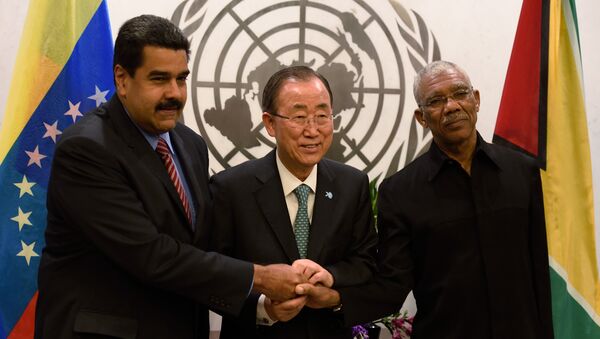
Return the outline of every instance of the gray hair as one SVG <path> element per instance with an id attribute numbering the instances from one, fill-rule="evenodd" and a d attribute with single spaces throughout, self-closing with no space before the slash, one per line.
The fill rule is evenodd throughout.
<path id="1" fill-rule="evenodd" d="M 448 61 L 440 60 L 431 62 L 417 72 L 414 79 L 413 88 L 413 94 L 416 102 L 420 105 L 421 97 L 420 99 L 421 94 L 420 91 L 423 78 L 433 76 L 451 69 L 453 69 L 461 73 L 471 85 L 470 79 L 465 71 L 460 67 L 454 63 Z"/>

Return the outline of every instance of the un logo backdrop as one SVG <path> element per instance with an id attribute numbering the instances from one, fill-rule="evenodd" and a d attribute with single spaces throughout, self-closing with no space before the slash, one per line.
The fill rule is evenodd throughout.
<path id="1" fill-rule="evenodd" d="M 274 141 L 266 132 L 262 124 L 260 103 L 262 89 L 271 75 L 285 66 L 306 65 L 320 72 L 329 80 L 333 93 L 334 139 L 326 157 L 351 165 L 368 173 L 372 180 L 389 176 L 408 163 L 425 150 L 431 141 L 431 134 L 416 123 L 413 117 L 414 103 L 412 85 L 415 72 L 429 62 L 440 59 L 441 54 L 435 36 L 418 13 L 406 9 L 395 1 L 279 1 L 275 0 L 201 1 L 186 0 L 180 3 L 170 19 L 180 27 L 193 43 L 190 59 L 191 74 L 188 103 L 184 116 L 185 124 L 196 129 L 206 140 L 211 156 L 211 174 L 251 159 L 262 157 L 275 146 Z"/>

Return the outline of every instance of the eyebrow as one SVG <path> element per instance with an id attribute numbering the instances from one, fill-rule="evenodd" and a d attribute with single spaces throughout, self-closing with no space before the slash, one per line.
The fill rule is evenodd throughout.
<path id="1" fill-rule="evenodd" d="M 308 109 L 308 107 L 306 104 L 302 104 L 298 103 L 299 104 L 295 104 L 291 107 L 294 109 Z M 316 108 L 323 109 L 329 108 L 329 104 L 327 103 L 321 103 L 316 106 Z"/>
<path id="2" fill-rule="evenodd" d="M 452 91 L 456 91 L 462 89 L 470 89 L 471 87 L 471 86 L 465 83 L 460 83 L 462 84 L 455 84 L 450 87 L 451 92 Z M 439 96 L 443 96 L 442 91 L 435 91 L 430 95 L 426 98 L 431 98 Z"/>
<path id="3" fill-rule="evenodd" d="M 171 73 L 166 71 L 154 70 L 148 74 L 149 78 L 151 76 L 165 76 L 170 77 L 171 75 Z M 176 77 L 184 76 L 188 76 L 190 73 L 189 69 L 188 71 L 187 69 L 186 71 L 179 73 Z"/>

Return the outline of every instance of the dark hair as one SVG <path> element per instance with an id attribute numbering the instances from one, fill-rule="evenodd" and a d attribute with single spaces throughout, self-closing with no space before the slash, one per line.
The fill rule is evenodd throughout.
<path id="1" fill-rule="evenodd" d="M 333 104 L 333 95 L 329 84 L 326 78 L 319 73 L 306 66 L 292 66 L 280 70 L 272 75 L 269 79 L 263 90 L 262 101 L 261 101 L 263 112 L 273 113 L 277 113 L 276 101 L 280 89 L 286 81 L 291 80 L 308 81 L 314 78 L 320 79 L 328 91 L 330 98 L 330 104 Z"/>
<path id="2" fill-rule="evenodd" d="M 152 15 L 142 15 L 128 20 L 121 26 L 115 43 L 113 65 L 113 69 L 117 64 L 121 66 L 133 77 L 137 68 L 142 64 L 143 50 L 145 46 L 150 46 L 161 47 L 176 50 L 185 50 L 188 57 L 190 53 L 190 46 L 189 42 L 180 29 L 167 19 Z"/>

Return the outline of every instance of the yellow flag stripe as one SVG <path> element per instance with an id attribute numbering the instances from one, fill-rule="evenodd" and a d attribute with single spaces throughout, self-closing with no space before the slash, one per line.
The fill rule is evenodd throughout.
<path id="1" fill-rule="evenodd" d="M 75 45 L 88 23 L 100 4 L 102 0 L 31 0 L 29 7 L 13 72 L 13 76 L 5 110 L 3 123 L 0 132 L 0 164 L 3 161 L 11 147 L 59 74 L 67 61 Z"/>
<path id="2" fill-rule="evenodd" d="M 565 21 L 565 25 L 567 30 L 570 43 L 571 41 L 572 52 L 574 56 L 574 61 L 576 66 L 580 84 L 583 84 L 583 71 L 580 50 L 580 45 L 577 30 L 576 31 L 575 12 L 574 14 L 569 0 L 565 0 L 567 1 L 562 1 L 563 17 Z M 584 86 L 581 86 L 582 93 L 585 93 L 585 89 Z"/>
<path id="3" fill-rule="evenodd" d="M 597 319 L 600 312 L 598 272 L 596 262 L 595 246 L 592 178 L 587 126 L 580 69 L 578 45 L 572 26 L 570 35 L 568 25 L 575 26 L 572 18 L 566 19 L 563 5 L 569 6 L 568 0 L 565 5 L 559 0 L 551 0 L 549 44 L 548 100 L 547 123 L 547 168 L 542 173 L 550 255 L 557 266 L 563 272 L 568 284 L 579 296 L 585 300 L 593 319 Z"/>

